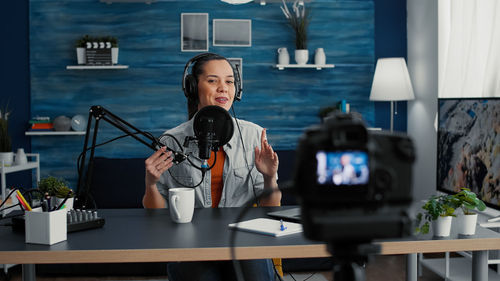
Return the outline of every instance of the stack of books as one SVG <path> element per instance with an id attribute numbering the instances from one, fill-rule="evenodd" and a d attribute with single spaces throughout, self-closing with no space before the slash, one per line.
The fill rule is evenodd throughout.
<path id="1" fill-rule="evenodd" d="M 37 116 L 30 120 L 29 119 L 30 129 L 28 130 L 33 131 L 53 131 L 53 124 L 49 117 L 39 117 Z"/>

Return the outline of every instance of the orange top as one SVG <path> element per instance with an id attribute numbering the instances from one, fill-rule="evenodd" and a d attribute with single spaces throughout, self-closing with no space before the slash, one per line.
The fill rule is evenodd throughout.
<path id="1" fill-rule="evenodd" d="M 212 208 L 217 208 L 219 204 L 222 195 L 223 185 L 223 172 L 225 157 L 224 151 L 220 148 L 217 152 L 217 157 L 215 165 L 211 170 L 211 190 L 212 204 Z M 210 159 L 208 161 L 209 166 L 213 165 L 215 153 L 212 150 Z"/>

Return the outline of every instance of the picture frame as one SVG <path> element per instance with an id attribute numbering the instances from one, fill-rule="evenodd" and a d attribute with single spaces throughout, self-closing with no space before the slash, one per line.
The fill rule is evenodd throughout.
<path id="1" fill-rule="evenodd" d="M 208 13 L 181 13 L 181 52 L 192 52 L 209 51 Z"/>
<path id="2" fill-rule="evenodd" d="M 232 67 L 236 67 L 240 77 L 240 84 L 242 89 L 243 87 L 243 63 L 242 58 L 227 58 L 227 60 L 234 66 Z"/>
<path id="3" fill-rule="evenodd" d="M 252 30 L 251 28 L 252 20 L 248 19 L 213 19 L 213 46 L 240 47 L 251 47 L 252 40 L 251 37 Z"/>

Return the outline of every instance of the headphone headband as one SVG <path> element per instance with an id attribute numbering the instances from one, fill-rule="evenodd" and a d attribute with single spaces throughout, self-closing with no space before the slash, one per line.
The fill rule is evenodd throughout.
<path id="1" fill-rule="evenodd" d="M 235 83 L 235 100 L 240 101 L 242 96 L 241 78 L 237 67 L 233 66 L 230 61 L 226 58 L 217 54 L 213 53 L 203 53 L 195 56 L 188 61 L 185 66 L 184 70 L 182 82 L 182 88 L 185 95 L 188 99 L 193 99 L 198 100 L 197 79 L 191 74 L 189 74 L 189 67 L 199 62 L 200 60 L 211 57 L 223 59 L 227 61 L 230 65 L 233 70 Z"/>

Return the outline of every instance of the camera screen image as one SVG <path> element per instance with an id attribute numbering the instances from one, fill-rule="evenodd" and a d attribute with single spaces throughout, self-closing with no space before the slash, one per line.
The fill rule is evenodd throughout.
<path id="1" fill-rule="evenodd" d="M 318 151 L 316 154 L 317 165 L 316 169 L 317 173 L 317 183 L 321 185 L 347 186 L 352 185 L 367 185 L 369 181 L 369 162 L 368 153 L 364 151 Z"/>

